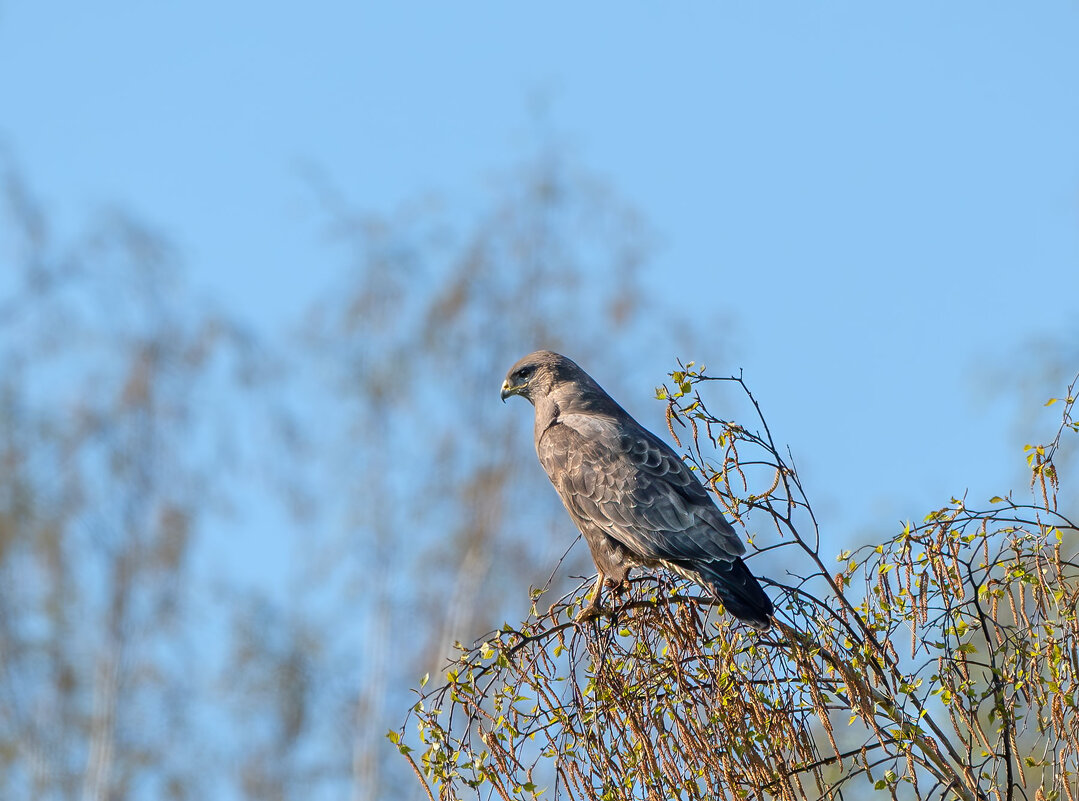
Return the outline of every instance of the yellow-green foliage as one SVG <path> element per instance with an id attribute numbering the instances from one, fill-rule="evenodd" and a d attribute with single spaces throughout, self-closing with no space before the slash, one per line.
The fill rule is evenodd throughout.
<path id="1" fill-rule="evenodd" d="M 572 621 L 580 602 L 575 592 L 554 600 L 536 590 L 528 619 L 464 648 L 439 682 L 422 689 L 410 715 L 421 745 L 418 761 L 405 741 L 408 725 L 389 735 L 409 760 L 431 797 L 456 798 L 472 787 L 479 797 L 599 799 L 836 798 L 872 794 L 905 799 L 1075 799 L 1079 761 L 1079 626 L 1075 617 L 1079 591 L 1076 526 L 1057 508 L 1058 478 L 1052 461 L 1064 433 L 1073 432 L 1074 385 L 1068 390 L 1060 430 L 1049 445 L 1029 446 L 1033 503 L 997 497 L 977 509 L 956 498 L 877 545 L 824 556 L 815 519 L 795 471 L 777 449 L 762 415 L 759 433 L 709 415 L 698 391 L 703 381 L 734 381 L 760 411 L 741 378 L 713 379 L 689 365 L 672 374 L 673 386 L 658 389 L 673 434 L 731 517 L 742 523 L 751 511 L 770 565 L 784 565 L 787 579 L 770 587 L 779 611 L 775 627 L 764 636 L 713 612 L 711 600 L 664 576 L 633 578 L 603 618 L 580 626 Z"/>

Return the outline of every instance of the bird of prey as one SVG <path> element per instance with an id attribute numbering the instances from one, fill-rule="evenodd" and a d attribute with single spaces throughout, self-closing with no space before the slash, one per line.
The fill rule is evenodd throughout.
<path id="1" fill-rule="evenodd" d="M 534 442 L 539 460 L 589 547 L 599 574 L 588 604 L 576 618 L 580 621 L 599 615 L 602 585 L 619 586 L 633 567 L 665 567 L 705 587 L 737 618 L 762 631 L 769 629 L 774 606 L 741 558 L 746 548 L 687 465 L 666 443 L 642 427 L 572 360 L 552 351 L 538 351 L 521 358 L 509 371 L 501 387 L 501 399 L 518 394 L 531 402 L 535 410 Z"/>

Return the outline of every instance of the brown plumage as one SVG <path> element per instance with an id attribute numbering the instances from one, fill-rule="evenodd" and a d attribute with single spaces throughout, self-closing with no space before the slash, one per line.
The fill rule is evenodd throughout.
<path id="1" fill-rule="evenodd" d="M 598 614 L 602 583 L 620 584 L 632 567 L 665 567 L 709 589 L 732 615 L 761 630 L 770 628 L 773 605 L 743 561 L 745 546 L 688 467 L 668 445 L 642 427 L 572 360 L 551 351 L 538 351 L 521 359 L 510 369 L 500 391 L 503 400 L 519 394 L 535 406 L 535 445 L 539 460 L 590 549 L 599 574 L 589 603 L 577 619 L 586 619 Z"/>

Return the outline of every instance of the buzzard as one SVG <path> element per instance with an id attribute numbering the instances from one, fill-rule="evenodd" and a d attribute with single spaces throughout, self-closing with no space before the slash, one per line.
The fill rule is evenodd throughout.
<path id="1" fill-rule="evenodd" d="M 687 465 L 666 443 L 642 427 L 572 360 L 552 351 L 537 351 L 519 360 L 509 371 L 501 387 L 502 401 L 515 394 L 528 399 L 535 408 L 534 442 L 539 460 L 590 550 L 599 574 L 588 604 L 576 618 L 584 621 L 599 614 L 600 595 L 605 581 L 613 587 L 622 583 L 632 567 L 665 567 L 705 587 L 737 618 L 762 631 L 769 629 L 774 606 L 741 558 L 746 548 Z"/>

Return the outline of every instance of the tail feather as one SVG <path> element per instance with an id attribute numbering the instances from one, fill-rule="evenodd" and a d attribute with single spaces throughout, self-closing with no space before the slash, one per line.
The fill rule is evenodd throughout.
<path id="1" fill-rule="evenodd" d="M 767 631 L 771 626 L 771 618 L 774 613 L 773 603 L 740 557 L 730 561 L 715 560 L 710 562 L 672 565 L 681 574 L 705 587 L 722 602 L 727 611 L 736 618 L 761 631 Z"/>

